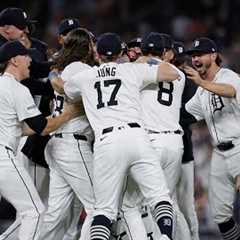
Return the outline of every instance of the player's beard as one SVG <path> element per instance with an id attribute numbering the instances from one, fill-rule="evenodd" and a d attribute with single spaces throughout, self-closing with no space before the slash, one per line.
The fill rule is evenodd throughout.
<path id="1" fill-rule="evenodd" d="M 203 63 L 202 62 L 202 66 L 199 68 L 197 68 L 198 73 L 199 71 L 200 76 L 204 78 L 204 76 L 206 76 L 209 69 L 210 69 L 211 65 L 212 65 L 210 61 L 209 62 Z"/>

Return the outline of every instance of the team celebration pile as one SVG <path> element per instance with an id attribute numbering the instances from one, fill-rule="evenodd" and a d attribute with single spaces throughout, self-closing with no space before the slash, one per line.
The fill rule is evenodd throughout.
<path id="1" fill-rule="evenodd" d="M 166 33 L 152 32 L 125 43 L 117 33 L 107 32 L 96 36 L 86 28 L 81 27 L 77 18 L 66 18 L 59 22 L 58 33 L 59 51 L 49 51 L 47 44 L 31 36 L 35 23 L 21 8 L 6 8 L 0 12 L 0 197 L 8 201 L 17 211 L 16 220 L 0 236 L 0 240 L 151 240 L 199 240 L 199 230 L 194 197 L 194 168 L 191 135 L 191 126 L 200 121 L 205 121 L 211 136 L 213 150 L 209 178 L 209 203 L 211 215 L 223 240 L 240 240 L 240 229 L 233 215 L 235 196 L 240 189 L 240 165 L 237 160 L 240 155 L 240 78 L 236 72 L 222 66 L 222 57 L 216 44 L 213 40 L 204 36 L 194 40 L 191 46 L 186 48 L 182 42 L 178 42 Z"/>

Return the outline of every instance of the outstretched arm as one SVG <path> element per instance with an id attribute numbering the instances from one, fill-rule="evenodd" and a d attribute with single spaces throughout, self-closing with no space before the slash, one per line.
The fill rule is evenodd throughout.
<path id="1" fill-rule="evenodd" d="M 157 80 L 159 82 L 164 81 L 168 81 L 181 80 L 182 76 L 183 77 L 177 69 L 178 68 L 172 67 L 174 66 L 170 64 L 165 62 L 161 62 L 159 65 L 158 69 Z"/>
<path id="2" fill-rule="evenodd" d="M 65 107 L 64 112 L 58 116 L 53 118 L 54 117 L 50 117 L 46 118 L 42 115 L 40 115 L 30 118 L 24 120 L 25 124 L 22 131 L 23 131 L 23 135 L 32 135 L 36 133 L 43 136 L 47 135 L 52 132 L 56 130 L 65 123 L 72 119 L 76 117 L 80 114 L 82 107 L 81 105 L 77 104 L 67 104 Z"/>
<path id="3" fill-rule="evenodd" d="M 216 95 L 224 97 L 232 98 L 236 97 L 236 90 L 231 84 L 221 83 L 215 83 L 217 82 L 203 80 L 199 74 L 194 68 L 187 66 L 184 69 L 189 79 L 196 83 L 196 84 L 209 91 L 216 94 Z"/>

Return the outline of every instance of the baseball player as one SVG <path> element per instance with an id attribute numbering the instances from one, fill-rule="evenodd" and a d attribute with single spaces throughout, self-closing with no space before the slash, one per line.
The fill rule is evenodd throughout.
<path id="1" fill-rule="evenodd" d="M 83 209 L 83 205 L 75 194 L 74 198 L 72 202 L 72 206 L 68 208 L 70 212 L 65 214 L 68 216 L 68 221 L 64 224 L 67 224 L 64 226 L 69 226 L 67 231 L 64 236 L 63 240 L 71 240 L 78 239 L 80 235 L 81 230 L 79 224 L 79 214 Z M 77 28 L 80 27 L 80 23 L 78 19 L 72 18 L 66 18 L 68 19 L 63 19 L 60 23 L 58 29 L 58 41 L 62 48 L 65 40 L 67 34 L 72 30 Z M 55 102 L 54 100 L 55 106 L 58 106 L 57 102 L 60 103 L 57 100 L 57 96 L 55 96 Z"/>
<path id="2" fill-rule="evenodd" d="M 65 124 L 54 133 L 46 148 L 46 156 L 50 169 L 50 188 L 49 193 L 48 208 L 44 216 L 44 222 L 41 231 L 40 239 L 44 240 L 59 239 L 63 239 L 65 232 L 65 219 L 68 212 L 67 211 L 73 202 L 76 196 L 81 202 L 86 210 L 87 216 L 82 227 L 81 234 L 81 239 L 85 240 L 89 239 L 90 227 L 92 219 L 92 215 L 94 200 L 92 181 L 92 152 L 91 148 L 93 138 L 91 129 L 83 109 L 80 115 Z M 61 77 L 65 83 L 74 75 L 86 69 L 92 68 L 86 63 L 93 57 L 88 55 L 91 49 L 91 39 L 89 34 L 85 29 L 78 28 L 69 32 L 66 37 L 63 48 L 56 59 L 56 67 L 61 73 Z M 54 116 L 57 116 L 63 112 L 66 99 L 64 95 L 55 92 L 54 111 Z M 80 217 L 80 208 L 77 214 L 76 209 L 73 216 Z"/>
<path id="3" fill-rule="evenodd" d="M 51 118 L 47 119 L 42 115 L 36 106 L 32 97 L 28 89 L 19 82 L 29 76 L 29 69 L 31 58 L 28 56 L 30 51 L 25 48 L 19 41 L 12 41 L 2 45 L 0 49 L 1 76 L 0 99 L 1 106 L 0 111 L 0 147 L 1 155 L 0 194 L 10 202 L 15 207 L 21 218 L 21 226 L 19 232 L 19 240 L 32 240 L 37 238 L 39 233 L 39 227 L 41 223 L 41 216 L 44 210 L 44 207 L 41 201 L 34 185 L 30 177 L 22 165 L 16 161 L 15 156 L 19 141 L 22 134 L 30 135 L 36 133 L 44 135 L 55 130 L 67 121 L 78 114 L 79 110 L 75 108 L 69 107 L 65 113 L 55 119 Z"/>
<path id="4" fill-rule="evenodd" d="M 239 102 L 240 84 L 239 75 L 229 69 L 220 67 L 221 61 L 216 44 L 210 38 L 199 38 L 194 41 L 192 48 L 188 52 L 192 57 L 192 64 L 194 68 L 190 67 L 185 67 L 185 71 L 189 79 L 193 81 L 199 86 L 196 93 L 193 97 L 186 105 L 186 110 L 194 116 L 198 120 L 205 119 L 207 125 L 212 138 L 213 150 L 211 162 L 209 185 L 209 193 L 210 209 L 214 220 L 218 225 L 223 239 L 230 240 L 236 240 L 240 238 L 240 232 L 239 227 L 235 222 L 233 218 L 233 205 L 235 192 L 239 190 L 239 186 L 235 187 L 236 180 L 240 174 L 239 159 L 240 126 L 239 128 L 240 112 Z"/>
<path id="5" fill-rule="evenodd" d="M 128 56 L 130 61 L 133 62 L 137 60 L 140 56 L 142 56 L 141 46 L 142 40 L 142 39 L 138 37 L 139 38 L 135 38 L 131 40 L 127 43 L 127 54 Z"/>
<path id="6" fill-rule="evenodd" d="M 174 51 L 173 46 L 174 48 L 174 43 L 172 38 L 171 35 L 164 33 L 160 33 L 160 35 L 162 39 L 164 47 L 164 50 L 162 55 L 161 58 L 163 61 L 170 62 L 173 60 L 174 56 Z"/>
<path id="7" fill-rule="evenodd" d="M 40 196 L 42 201 L 46 204 L 48 195 L 48 176 L 49 176 L 46 162 L 43 154 L 45 145 L 49 138 L 49 136 L 40 136 L 36 134 L 28 137 L 22 137 L 19 144 L 16 156 L 17 161 L 22 163 L 32 178 Z M 6 35 L 6 41 L 9 40 L 19 39 L 26 48 L 33 48 L 31 51 L 31 58 L 37 62 L 46 61 L 47 59 L 47 44 L 37 39 L 30 36 L 29 25 L 33 23 L 27 16 L 27 15 L 21 8 L 6 8 L 0 14 L 0 24 Z M 53 95 L 53 90 L 49 81 L 45 79 L 40 79 L 30 72 L 30 77 L 21 81 L 21 83 L 29 89 L 31 94 L 32 95 L 37 106 L 44 116 L 49 116 L 49 102 Z M 7 240 L 15 239 L 18 234 L 18 230 L 21 224 L 20 218 L 17 216 L 15 221 L 2 235 L 0 239 L 9 239 Z M 39 67 L 38 72 L 42 71 Z M 48 73 L 44 76 L 47 77 Z"/>
<path id="8" fill-rule="evenodd" d="M 28 15 L 27 14 L 24 10 L 20 8 L 11 7 L 5 9 L 0 12 L 0 23 L 1 33 L 4 38 L 5 41 L 17 40 L 21 42 L 27 48 L 31 47 L 24 44 L 30 44 L 25 37 L 25 33 L 29 33 L 30 31 L 30 25 L 35 23 L 37 21 L 31 20 L 30 20 Z M 37 78 L 43 78 L 47 77 L 51 67 L 53 63 L 52 62 L 44 61 L 36 61 L 33 57 L 32 60 L 30 67 L 30 72 L 32 77 L 33 76 Z"/>
<path id="9" fill-rule="evenodd" d="M 182 136 L 183 134 L 181 126 L 179 124 L 181 103 L 182 95 L 185 83 L 185 78 L 182 78 L 181 81 L 165 82 L 157 83 L 147 86 L 141 90 L 141 101 L 143 112 L 142 118 L 144 123 L 144 127 L 149 135 L 152 146 L 156 151 L 159 157 L 159 162 L 164 172 L 170 192 L 170 196 L 174 199 L 174 205 L 177 215 L 177 229 L 176 239 L 190 239 L 190 233 L 185 219 L 180 211 L 175 197 L 176 191 L 176 186 L 179 180 L 181 169 L 181 163 L 183 151 L 183 147 Z M 163 34 L 152 32 L 143 40 L 142 49 L 143 55 L 148 59 L 147 61 L 151 64 L 158 64 L 163 61 L 163 57 L 168 55 L 169 48 L 173 46 L 173 42 L 170 38 L 163 37 Z M 132 210 L 135 208 L 129 208 L 129 201 L 134 201 L 135 193 L 131 196 L 128 191 L 123 202 L 123 209 L 125 218 L 129 228 L 132 229 L 131 234 L 135 230 L 131 226 L 136 222 L 137 214 L 135 217 Z M 140 239 L 139 231 L 135 231 L 137 235 L 132 239 Z M 127 213 L 131 209 L 131 214 Z M 155 236 L 155 240 L 159 237 Z"/>
<path id="10" fill-rule="evenodd" d="M 76 75 L 64 84 L 64 88 L 66 95 L 72 99 L 82 96 L 83 101 L 87 116 L 95 134 L 93 172 L 93 183 L 96 202 L 95 203 L 94 218 L 91 226 L 90 239 L 95 240 L 99 239 L 108 240 L 110 236 L 112 220 L 116 220 L 119 205 L 126 177 L 129 173 L 139 186 L 141 191 L 152 210 L 154 216 L 161 233 L 163 234 L 162 239 L 172 239 L 173 215 L 172 206 L 161 167 L 158 163 L 158 158 L 152 147 L 144 129 L 141 119 L 140 89 L 149 84 L 164 80 L 171 81 L 182 77 L 177 70 L 168 64 L 162 63 L 158 66 L 130 63 L 118 64 L 115 62 L 121 54 L 121 41 L 118 35 L 111 33 L 107 33 L 100 36 L 97 45 L 97 50 L 101 62 L 100 66 Z"/>
<path id="11" fill-rule="evenodd" d="M 80 27 L 80 23 L 78 19 L 74 18 L 65 18 L 67 19 L 63 19 L 60 23 L 58 29 L 58 41 L 61 46 L 65 45 L 64 44 L 65 39 L 68 33 L 72 30 Z"/>
<path id="12" fill-rule="evenodd" d="M 182 159 L 181 172 L 180 179 L 178 183 L 177 190 L 177 200 L 180 208 L 188 224 L 191 234 L 193 240 L 199 240 L 198 220 L 195 208 L 194 189 L 194 161 L 192 141 L 191 140 L 192 132 L 189 126 L 195 122 L 195 118 L 185 110 L 185 105 L 191 98 L 195 93 L 197 89 L 196 83 L 195 85 L 193 81 L 186 80 L 185 85 L 182 97 L 182 103 L 180 117 L 180 123 L 183 129 L 184 133 L 183 137 L 184 151 Z M 182 42 L 174 42 L 174 47 L 175 55 L 173 60 L 173 64 L 184 71 L 184 67 L 187 63 L 187 57 L 185 53 L 185 48 Z"/>
<path id="13" fill-rule="evenodd" d="M 0 46 L 9 40 L 20 40 L 23 34 L 25 29 L 26 29 L 28 24 L 33 23 L 35 23 L 35 21 L 29 19 L 29 18 L 26 13 L 26 12 L 19 8 L 6 8 L 0 12 L 0 40 Z"/>
<path id="14" fill-rule="evenodd" d="M 28 168 L 31 170 L 34 182 L 45 205 L 47 209 L 49 186 L 49 171 L 45 168 L 47 164 L 46 164 L 44 156 L 44 152 L 45 146 L 48 140 L 48 136 L 43 136 L 33 135 L 28 138 L 22 150 L 27 157 L 35 162 L 28 161 L 24 155 L 24 163 L 29 162 Z M 79 214 L 82 209 L 82 205 L 76 196 L 68 209 L 69 213 L 67 214 L 67 218 L 65 224 L 65 230 L 69 225 L 69 227 L 64 236 L 63 240 L 71 240 L 79 238 L 80 234 L 80 229 L 78 225 L 79 218 Z M 30 89 L 30 92 L 34 95 L 35 102 L 38 103 L 40 110 L 49 115 L 49 109 L 47 112 L 48 105 L 50 104 L 46 102 L 49 101 L 49 95 L 51 91 L 48 86 L 48 80 L 43 87 L 39 86 L 39 81 L 33 81 L 33 79 L 28 79 L 21 82 Z M 60 23 L 59 28 L 59 41 L 61 42 L 69 31 L 79 26 L 80 25 L 78 19 L 65 19 Z M 40 42 L 35 39 L 31 38 L 32 46 L 36 46 L 36 47 L 41 53 L 42 46 L 41 48 Z M 25 36 L 25 42 L 27 43 L 28 36 Z M 39 61 L 43 61 L 47 59 L 39 59 Z M 22 36 L 21 42 L 23 38 Z M 21 156 L 21 152 L 19 155 Z"/>

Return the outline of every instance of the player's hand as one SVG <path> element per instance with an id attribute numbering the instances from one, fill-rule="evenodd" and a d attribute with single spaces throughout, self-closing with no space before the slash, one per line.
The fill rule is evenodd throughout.
<path id="1" fill-rule="evenodd" d="M 198 85 L 202 85 L 201 84 L 203 80 L 200 76 L 198 72 L 193 68 L 189 66 L 185 66 L 184 69 L 185 73 L 186 73 L 188 78 L 190 79 Z"/>
<path id="2" fill-rule="evenodd" d="M 18 39 L 26 48 L 30 48 L 31 46 L 31 42 L 28 37 L 26 33 L 24 31 L 23 33 L 19 39 Z"/>
<path id="3" fill-rule="evenodd" d="M 235 179 L 235 188 L 237 192 L 240 192 L 240 175 L 238 175 Z"/>
<path id="4" fill-rule="evenodd" d="M 140 57 L 134 62 L 139 63 L 145 63 L 151 58 L 146 56 L 142 56 Z"/>
<path id="5" fill-rule="evenodd" d="M 64 83 L 62 78 L 60 77 L 58 72 L 57 69 L 53 69 L 49 74 L 49 76 L 48 77 L 54 90 L 60 94 L 64 94 Z"/>

